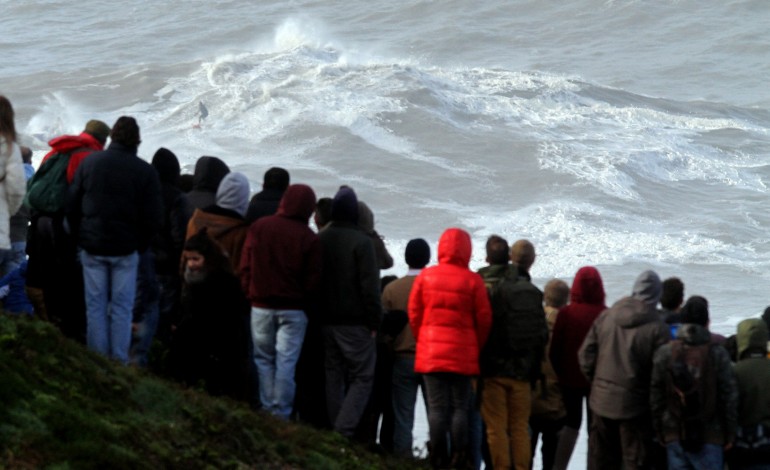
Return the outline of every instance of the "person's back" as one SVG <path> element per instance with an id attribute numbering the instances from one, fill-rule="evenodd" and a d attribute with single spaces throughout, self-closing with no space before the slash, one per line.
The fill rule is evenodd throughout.
<path id="1" fill-rule="evenodd" d="M 323 262 L 321 292 L 319 308 L 324 330 L 327 412 L 335 430 L 348 438 L 352 437 L 360 421 L 372 390 L 376 356 L 375 335 L 381 321 L 382 313 L 379 273 L 372 244 L 368 237 L 356 226 L 358 214 L 358 202 L 355 193 L 349 188 L 341 188 L 334 197 L 332 208 L 332 223 L 319 234 L 323 252 Z"/>
<path id="2" fill-rule="evenodd" d="M 108 149 L 91 155 L 82 162 L 75 175 L 67 207 L 67 216 L 71 229 L 81 249 L 87 320 L 87 343 L 90 349 L 127 364 L 131 337 L 132 308 L 135 298 L 139 254 L 148 249 L 161 224 L 162 210 L 159 180 L 154 168 L 137 156 L 137 149 L 141 140 L 137 123 L 132 117 L 121 116 L 112 128 L 112 141 Z"/>
<path id="3" fill-rule="evenodd" d="M 187 194 L 189 202 L 193 208 L 202 209 L 212 205 L 216 203 L 216 193 L 222 180 L 231 171 L 226 163 L 217 157 L 209 156 L 202 156 L 196 162 L 193 177 L 192 189 Z"/>
<path id="4" fill-rule="evenodd" d="M 262 217 L 272 215 L 276 213 L 283 195 L 290 183 L 290 175 L 284 168 L 274 167 L 266 171 L 263 178 L 263 190 L 253 196 L 250 201 L 248 207 L 245 217 L 248 222 L 252 223 Z"/>
<path id="5" fill-rule="evenodd" d="M 734 368 L 739 397 L 737 438 L 729 457 L 730 469 L 740 469 L 770 468 L 770 394 L 766 391 L 770 382 L 770 358 L 768 358 L 768 329 L 765 321 L 758 319 L 748 319 L 740 322 L 737 327 L 736 339 L 739 359 Z"/>
<path id="6" fill-rule="evenodd" d="M 589 406 L 594 415 L 589 437 L 589 469 L 618 468 L 623 464 L 630 468 L 638 468 L 650 459 L 649 448 L 652 432 L 649 411 L 649 394 L 653 355 L 656 349 L 670 340 L 668 328 L 662 321 L 656 307 L 660 297 L 661 281 L 654 271 L 645 271 L 636 280 L 632 296 L 621 299 L 597 318 L 590 330 L 578 354 L 581 369 L 591 383 Z M 627 436 L 627 441 L 620 445 L 620 434 Z"/>
<path id="7" fill-rule="evenodd" d="M 423 373 L 427 391 L 430 438 L 432 448 L 430 460 L 435 469 L 451 464 L 460 465 L 467 461 L 466 449 L 468 441 L 467 423 L 471 392 L 471 377 L 479 374 L 479 360 L 480 352 L 489 334 L 491 322 L 491 309 L 486 288 L 480 276 L 468 269 L 472 248 L 469 234 L 461 229 L 451 228 L 443 232 L 439 242 L 438 253 L 439 265 L 426 268 L 419 274 L 413 285 L 409 303 L 409 319 L 416 341 L 415 372 Z M 447 438 L 448 433 L 451 441 L 451 458 Z"/>
<path id="8" fill-rule="evenodd" d="M 719 470 L 723 468 L 722 448 L 733 443 L 736 422 L 738 395 L 731 364 L 727 351 L 720 346 L 712 344 L 708 327 L 709 317 L 706 299 L 696 296 L 690 298 L 682 309 L 681 325 L 674 340 L 660 347 L 655 354 L 651 384 L 650 401 L 655 431 L 659 442 L 666 445 L 668 465 L 678 468 L 698 468 Z"/>

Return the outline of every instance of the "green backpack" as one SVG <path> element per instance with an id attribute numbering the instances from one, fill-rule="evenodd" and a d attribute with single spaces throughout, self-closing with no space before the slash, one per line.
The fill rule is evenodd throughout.
<path id="1" fill-rule="evenodd" d="M 27 191 L 23 203 L 29 208 L 36 211 L 46 213 L 55 213 L 63 210 L 66 201 L 68 186 L 66 174 L 71 154 L 58 152 L 52 155 L 41 165 L 27 184 Z"/>

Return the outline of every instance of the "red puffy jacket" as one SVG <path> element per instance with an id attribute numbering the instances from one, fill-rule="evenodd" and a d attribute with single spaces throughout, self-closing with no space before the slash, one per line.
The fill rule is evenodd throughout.
<path id="1" fill-rule="evenodd" d="M 456 228 L 449 228 L 442 234 L 438 247 L 439 265 L 423 269 L 415 280 L 410 296 L 408 312 L 410 324 L 417 342 L 415 364 L 415 371 L 419 373 L 447 372 L 465 375 L 479 375 L 479 353 L 488 336 L 492 320 L 491 309 L 485 284 L 479 275 L 469 270 L 468 265 L 471 255 L 471 240 L 467 232 Z"/>

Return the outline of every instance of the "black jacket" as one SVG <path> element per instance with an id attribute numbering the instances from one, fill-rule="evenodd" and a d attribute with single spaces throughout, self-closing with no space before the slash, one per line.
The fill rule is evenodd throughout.
<path id="1" fill-rule="evenodd" d="M 67 216 L 72 233 L 78 241 L 78 245 L 92 255 L 113 256 L 124 256 L 136 251 L 145 251 L 161 225 L 162 209 L 159 179 L 154 169 L 146 162 L 138 157 L 135 150 L 114 142 L 106 150 L 93 153 L 79 166 L 70 189 L 67 207 Z"/>
<path id="2" fill-rule="evenodd" d="M 250 223 L 255 221 L 264 216 L 274 215 L 277 211 L 282 197 L 284 193 L 284 190 L 274 189 L 264 189 L 264 190 L 256 194 L 251 198 L 245 218 Z"/>

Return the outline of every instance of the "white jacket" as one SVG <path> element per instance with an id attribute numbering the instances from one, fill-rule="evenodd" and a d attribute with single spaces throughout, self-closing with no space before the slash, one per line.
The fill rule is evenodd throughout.
<path id="1" fill-rule="evenodd" d="M 5 138 L 0 137 L 0 249 L 11 249 L 10 236 L 10 217 L 18 211 L 23 201 L 26 191 L 26 183 L 21 154 L 19 146 L 13 142 L 10 153 Z"/>

